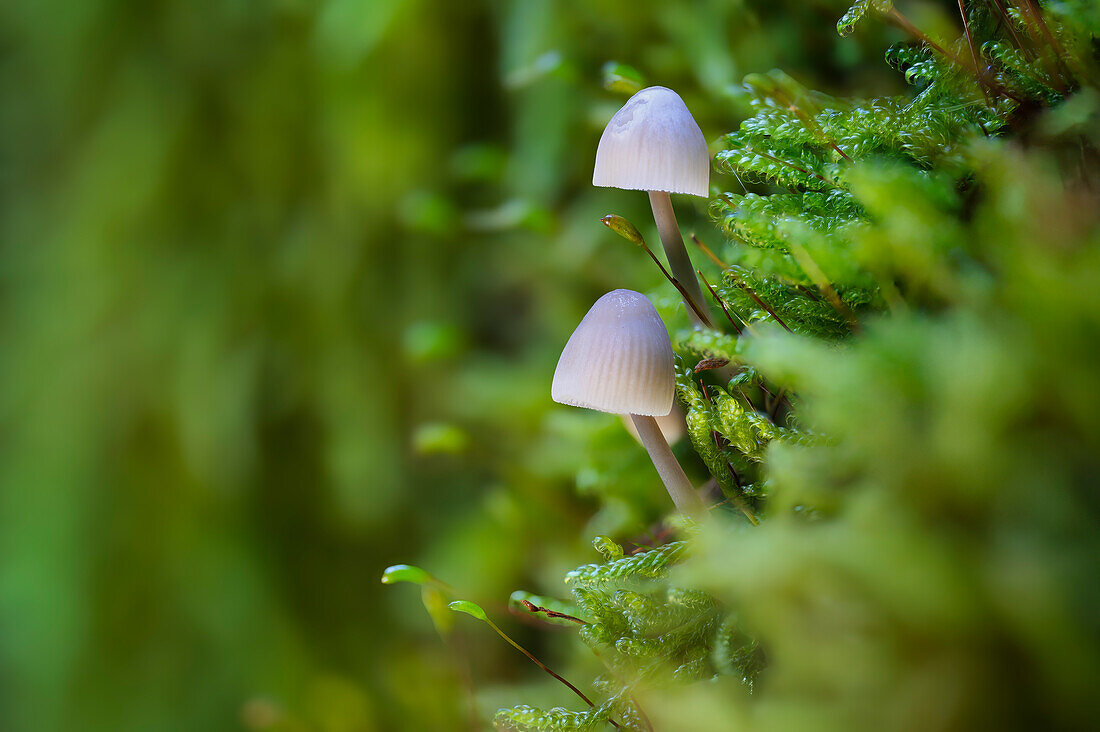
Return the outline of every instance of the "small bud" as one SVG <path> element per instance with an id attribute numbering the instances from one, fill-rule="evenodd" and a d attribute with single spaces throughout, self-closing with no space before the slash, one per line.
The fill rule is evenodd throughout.
<path id="1" fill-rule="evenodd" d="M 644 238 L 633 224 L 621 216 L 610 214 L 600 219 L 602 223 L 616 233 L 634 244 L 640 246 L 645 246 Z"/>
<path id="2" fill-rule="evenodd" d="M 608 61 L 602 68 L 602 79 L 604 88 L 611 92 L 632 95 L 641 90 L 645 85 L 645 81 L 640 72 L 631 66 L 613 61 Z"/>
<path id="3" fill-rule="evenodd" d="M 462 600 L 457 600 L 449 603 L 448 608 L 453 611 L 465 613 L 483 621 L 488 621 L 487 615 L 481 607 L 473 602 Z"/>
<path id="4" fill-rule="evenodd" d="M 385 570 L 381 578 L 382 584 L 391 584 L 399 582 L 409 582 L 420 585 L 431 582 L 434 578 L 426 571 L 418 567 L 403 564 L 389 567 Z"/>
<path id="5" fill-rule="evenodd" d="M 622 546 L 615 542 L 611 538 L 604 536 L 597 536 L 592 540 L 593 547 L 608 561 L 612 561 L 623 558 L 624 554 Z"/>
<path id="6" fill-rule="evenodd" d="M 730 362 L 729 359 L 723 358 L 710 357 L 700 360 L 693 369 L 694 373 L 700 373 L 701 371 L 717 369 L 727 366 Z"/>

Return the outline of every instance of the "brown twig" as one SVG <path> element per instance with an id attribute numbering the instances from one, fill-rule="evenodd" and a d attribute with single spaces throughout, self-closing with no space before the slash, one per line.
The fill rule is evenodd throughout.
<path id="1" fill-rule="evenodd" d="M 838 187 L 837 185 L 817 173 L 806 170 L 790 162 L 750 148 L 743 148 L 749 153 L 763 157 L 787 166 L 804 174 L 805 175 L 814 177 L 831 186 Z"/>
<path id="2" fill-rule="evenodd" d="M 889 17 L 901 28 L 920 41 L 926 44 L 949 61 L 964 69 L 969 69 L 981 80 L 981 74 L 980 69 L 965 62 L 958 56 L 937 43 L 919 29 L 904 15 L 893 6 L 889 13 Z M 1005 96 L 1022 105 L 1026 104 L 1023 100 L 997 82 L 992 80 L 988 82 L 991 90 L 1000 95 Z"/>
<path id="3" fill-rule="evenodd" d="M 853 162 L 851 158 L 841 150 L 834 140 L 827 135 L 813 117 L 800 108 L 796 102 L 780 89 L 776 87 L 775 93 L 783 98 L 778 100 L 782 103 L 786 103 L 787 109 L 793 113 L 807 126 L 819 133 L 823 140 L 849 163 Z"/>
<path id="4" fill-rule="evenodd" d="M 646 252 L 658 267 L 667 280 L 675 287 L 682 296 L 685 302 L 691 307 L 694 312 L 705 325 L 712 327 L 711 321 L 707 316 L 694 301 L 679 281 L 668 272 L 657 257 L 643 240 L 640 245 Z"/>
<path id="5" fill-rule="evenodd" d="M 845 302 L 841 299 L 829 280 L 805 247 L 795 242 L 789 242 L 790 251 L 796 262 L 806 273 L 838 313 L 846 319 L 852 332 L 858 333 L 861 327 L 855 315 Z"/>
<path id="6" fill-rule="evenodd" d="M 970 27 L 969 20 L 965 9 L 963 0 L 958 0 L 959 13 L 962 20 L 965 34 L 971 53 L 975 69 L 982 87 L 983 95 L 988 103 L 989 99 L 987 85 L 984 72 L 981 68 Z"/>
<path id="7" fill-rule="evenodd" d="M 769 415 L 773 423 L 776 422 L 779 408 L 785 399 L 786 388 L 781 388 L 774 400 L 772 407 L 769 411 Z"/>
<path id="8" fill-rule="evenodd" d="M 708 258 L 723 270 L 727 269 L 728 265 L 721 261 L 708 246 L 701 241 L 693 232 L 690 237 L 695 244 L 699 247 Z"/>
<path id="9" fill-rule="evenodd" d="M 737 335 L 741 335 L 743 331 L 741 327 L 734 321 L 730 311 L 722 299 L 718 295 L 714 287 L 709 282 L 700 270 L 697 270 L 697 273 L 720 307 L 733 327 Z M 742 321 L 743 325 L 749 329 L 749 324 L 738 316 L 738 319 Z"/>
<path id="10" fill-rule="evenodd" d="M 937 43 L 918 28 L 903 14 L 894 7 L 891 7 L 889 13 L 890 18 L 901 28 L 922 42 L 928 45 L 942 55 L 958 65 L 966 66 L 959 57 Z"/>
<path id="11" fill-rule="evenodd" d="M 729 365 L 730 359 L 715 357 L 708 357 L 697 362 L 693 369 L 693 373 L 698 373 L 709 370 L 719 369 Z"/>
<path id="12" fill-rule="evenodd" d="M 793 411 L 793 405 L 785 392 L 786 392 L 785 388 L 780 390 L 778 396 L 772 393 L 761 380 L 759 386 L 774 402 L 786 402 L 788 409 Z"/>
<path id="13" fill-rule="evenodd" d="M 753 526 L 759 526 L 759 520 L 745 501 L 742 495 L 732 495 L 727 498 L 731 503 L 738 508 Z M 732 464 L 727 459 L 726 464 L 738 490 L 742 490 L 742 485 L 740 477 Z M 717 448 L 722 451 L 722 440 L 728 441 L 718 431 L 712 430 L 712 438 Z M 699 382 L 705 400 L 709 403 L 713 404 L 709 391 L 705 383 Z M 755 406 L 746 398 L 749 407 L 755 411 Z"/>
<path id="14" fill-rule="evenodd" d="M 706 303 L 696 303 L 683 284 L 670 274 L 648 246 L 641 234 L 630 222 L 617 215 L 608 215 L 599 219 L 603 224 L 634 244 L 644 249 L 649 256 L 658 267 L 662 274 L 677 290 L 682 296 L 684 302 L 691 308 L 699 323 L 708 327 L 714 327 L 710 318 L 700 307 Z M 701 291 L 698 297 L 702 297 Z"/>
<path id="15" fill-rule="evenodd" d="M 771 307 L 758 296 L 753 289 L 739 279 L 735 277 L 735 282 L 737 286 L 743 290 L 759 305 L 780 325 L 789 332 L 793 333 L 792 329 L 779 317 Z"/>
<path id="16" fill-rule="evenodd" d="M 1069 58 L 1064 49 L 1050 30 L 1042 15 L 1041 9 L 1037 8 L 1031 0 L 1022 0 L 1021 9 L 1026 6 L 1026 13 L 1035 21 L 1041 35 L 1043 35 L 1053 51 L 1058 65 L 1072 77 L 1072 73 L 1065 59 Z M 1065 83 L 1060 83 L 1060 91 L 1065 92 L 1066 88 Z M 1051 74 L 1052 80 L 1056 74 Z"/>
<path id="17" fill-rule="evenodd" d="M 525 599 L 520 602 L 527 610 L 533 613 L 543 613 L 549 618 L 561 619 L 571 621 L 581 625 L 587 625 L 586 621 L 567 614 L 551 610 L 537 605 Z"/>
<path id="18" fill-rule="evenodd" d="M 1031 50 L 1034 56 L 1034 51 L 1026 46 L 1017 34 L 1012 21 L 1008 14 L 1006 9 L 1000 0 L 988 0 L 997 10 L 1003 24 L 1007 29 L 1017 47 L 1026 54 Z"/>

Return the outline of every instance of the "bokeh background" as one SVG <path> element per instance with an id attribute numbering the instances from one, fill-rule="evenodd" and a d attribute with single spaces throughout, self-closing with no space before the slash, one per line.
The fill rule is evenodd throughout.
<path id="1" fill-rule="evenodd" d="M 0 6 L 0 727 L 13 730 L 408 730 L 474 728 L 500 704 L 547 700 L 539 672 L 479 626 L 445 647 L 412 587 L 379 585 L 382 568 L 403 561 L 424 566 L 494 613 L 507 629 L 551 661 L 561 654 L 556 638 L 506 615 L 507 594 L 519 587 L 554 589 L 565 570 L 591 558 L 592 533 L 641 529 L 663 510 L 662 498 L 616 500 L 639 484 L 593 485 L 586 464 L 613 459 L 648 477 L 645 457 L 611 418 L 556 406 L 549 399 L 549 378 L 562 344 L 592 301 L 611 288 L 659 289 L 661 277 L 643 255 L 599 225 L 604 213 L 622 213 L 652 236 L 645 195 L 591 187 L 591 164 L 601 129 L 626 96 L 604 86 L 606 62 L 629 63 L 648 82 L 680 91 L 710 141 L 735 128 L 748 112 L 742 76 L 779 66 L 812 88 L 853 95 L 898 92 L 903 81 L 881 62 L 884 48 L 901 33 L 874 23 L 847 40 L 834 31 L 845 0 L 515 0 L 40 0 Z M 677 199 L 683 229 L 716 240 L 700 199 Z"/>

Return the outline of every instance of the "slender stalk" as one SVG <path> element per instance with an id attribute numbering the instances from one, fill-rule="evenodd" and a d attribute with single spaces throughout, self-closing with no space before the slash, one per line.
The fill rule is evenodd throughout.
<path id="1" fill-rule="evenodd" d="M 757 150 L 749 148 L 744 148 L 754 155 L 762 157 L 787 166 L 806 175 L 814 177 L 829 185 L 839 188 L 836 184 L 830 181 L 818 173 L 812 172 L 790 162 L 773 156 L 767 153 Z"/>
<path id="2" fill-rule="evenodd" d="M 706 312 L 702 310 L 700 304 L 696 304 L 695 300 L 690 296 L 688 292 L 678 279 L 667 271 L 645 242 L 642 239 L 639 244 L 646 252 L 657 266 L 663 275 L 677 290 L 681 295 L 688 309 L 694 323 L 708 327 L 712 327 L 709 317 Z"/>
<path id="3" fill-rule="evenodd" d="M 958 56 L 950 52 L 942 46 L 933 40 L 913 24 L 908 18 L 895 8 L 891 7 L 889 11 L 889 17 L 895 21 L 898 26 L 919 40 L 932 48 L 946 58 L 960 66 L 965 67 L 966 65 Z M 978 71 L 975 67 L 974 71 Z"/>
<path id="4" fill-rule="evenodd" d="M 798 106 L 795 100 L 790 97 L 780 89 L 775 89 L 774 94 L 779 102 L 786 106 L 788 110 L 795 114 L 806 127 L 811 128 L 818 133 L 829 146 L 849 163 L 853 162 L 851 157 L 850 157 L 840 149 L 835 140 L 829 137 L 817 122 L 814 116 L 815 112 L 808 113 Z"/>
<path id="5" fill-rule="evenodd" d="M 791 242 L 790 249 L 792 254 L 799 265 L 822 292 L 830 303 L 847 321 L 853 332 L 859 332 L 861 328 L 858 320 L 847 305 L 839 296 L 825 275 L 804 246 Z"/>
<path id="6" fill-rule="evenodd" d="M 982 75 L 980 69 L 965 61 L 933 40 L 919 29 L 904 15 L 898 11 L 896 7 L 892 7 L 889 12 L 889 16 L 899 27 L 930 47 L 949 61 L 962 68 L 972 71 L 980 84 Z M 1005 96 L 1022 105 L 1026 102 L 1017 96 L 1000 84 L 990 78 L 985 81 L 994 93 Z"/>
<path id="7" fill-rule="evenodd" d="M 724 302 L 719 296 L 715 289 L 705 278 L 702 274 L 701 270 L 698 271 L 699 276 L 703 278 L 704 283 L 722 310 L 733 327 L 737 335 L 741 335 L 743 331 L 742 326 L 739 326 L 734 320 L 729 309 Z M 751 326 L 738 315 L 738 319 L 741 320 L 743 327 L 751 329 Z"/>
<path id="8" fill-rule="evenodd" d="M 792 330 L 764 300 L 760 298 L 754 290 L 748 285 L 740 280 L 735 278 L 736 285 L 742 289 L 781 326 L 789 332 L 793 332 Z"/>
<path id="9" fill-rule="evenodd" d="M 1030 49 L 1025 45 L 1016 31 L 1012 20 L 1009 16 L 1006 9 L 1000 0 L 989 0 L 998 12 L 1004 26 L 1012 37 L 1016 46 L 1026 55 L 1035 56 L 1033 52 L 1029 53 Z"/>
<path id="10" fill-rule="evenodd" d="M 700 519 L 705 513 L 705 506 L 676 459 L 653 417 L 632 414 L 631 417 L 643 445 L 649 454 L 654 465 L 679 512 L 694 519 Z"/>
<path id="11" fill-rule="evenodd" d="M 735 494 L 730 496 L 725 500 L 731 503 L 743 513 L 752 525 L 759 526 L 759 520 L 751 510 L 742 495 Z M 731 476 L 738 490 L 743 490 L 741 480 L 735 468 L 729 461 L 725 461 Z M 712 438 L 716 446 L 721 450 L 723 441 L 728 442 L 719 432 L 712 430 Z M 700 382 L 704 397 L 708 403 L 713 403 L 705 383 Z M 751 409 L 756 409 L 753 404 L 742 392 L 742 397 Z"/>
<path id="12" fill-rule="evenodd" d="M 706 304 L 676 220 L 669 193 L 662 191 L 648 191 L 654 217 L 670 268 L 674 276 L 684 289 L 689 301 L 684 302 L 688 307 L 689 315 L 700 325 L 710 326 L 709 317 L 700 317 L 695 310 L 706 316 Z M 697 303 L 697 308 L 692 307 L 690 301 Z"/>
<path id="13" fill-rule="evenodd" d="M 537 605 L 525 599 L 520 601 L 526 609 L 534 614 L 543 613 L 550 618 L 566 620 L 582 625 L 587 625 L 586 621 L 576 617 L 563 613 L 551 610 Z"/>
<path id="14" fill-rule="evenodd" d="M 728 269 L 728 265 L 727 265 L 715 255 L 713 251 L 694 234 L 692 234 L 691 238 L 695 244 L 699 247 L 708 258 L 723 270 Z"/>
<path id="15" fill-rule="evenodd" d="M 1073 73 L 1068 64 L 1068 59 L 1072 58 L 1065 50 L 1050 30 L 1043 17 L 1041 9 L 1030 0 L 1025 0 L 1021 5 L 1021 11 L 1026 6 L 1026 13 L 1035 20 L 1038 28 L 1054 52 L 1055 60 L 1068 74 L 1071 80 Z M 1065 83 L 1059 83 L 1060 91 L 1065 92 L 1066 88 Z M 1057 81 L 1053 72 L 1050 76 Z"/>
<path id="16" fill-rule="evenodd" d="M 488 618 L 484 618 L 485 622 L 503 639 L 526 656 L 544 671 L 555 678 L 574 692 L 591 707 L 596 706 L 587 696 L 571 683 L 552 670 L 506 634 Z M 622 727 L 612 719 L 606 720 L 613 726 L 617 728 Z"/>
<path id="17" fill-rule="evenodd" d="M 958 0 L 958 7 L 968 45 L 971 53 L 973 63 L 984 95 L 988 101 L 989 97 L 989 93 L 987 88 L 985 74 L 980 64 L 978 54 L 975 47 L 968 16 L 965 9 L 963 0 Z"/>

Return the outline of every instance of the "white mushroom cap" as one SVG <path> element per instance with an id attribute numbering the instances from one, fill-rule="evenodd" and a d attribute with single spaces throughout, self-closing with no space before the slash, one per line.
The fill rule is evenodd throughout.
<path id="1" fill-rule="evenodd" d="M 661 416 L 670 414 L 673 404 L 675 387 L 673 355 L 667 330 L 652 304 L 643 294 L 619 288 L 604 295 L 592 306 L 566 344 L 554 373 L 551 394 L 556 402 L 612 413 Z"/>
<path id="2" fill-rule="evenodd" d="M 614 116 L 605 129 L 598 146 L 593 177 L 593 185 L 633 190 L 662 191 L 707 197 L 709 193 L 710 158 L 705 138 L 680 96 L 666 87 L 651 87 L 636 92 Z"/>

